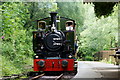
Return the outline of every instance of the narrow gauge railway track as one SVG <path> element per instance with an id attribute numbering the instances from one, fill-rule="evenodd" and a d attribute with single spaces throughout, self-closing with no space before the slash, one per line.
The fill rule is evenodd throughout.
<path id="1" fill-rule="evenodd" d="M 28 79 L 23 79 L 26 80 L 68 80 L 72 79 L 75 75 L 74 73 L 60 73 L 62 74 L 53 75 L 41 74 L 37 76 L 32 77 Z"/>
<path id="2" fill-rule="evenodd" d="M 31 77 L 31 76 L 27 78 L 21 78 L 26 75 L 28 74 L 15 75 L 10 76 L 6 76 L 1 79 L 0 80 L 65 80 L 63 79 L 68 80 L 70 79 L 75 75 L 71 74 L 63 74 L 63 73 L 59 75 L 51 75 L 53 76 L 49 75 L 45 75 L 45 73 L 41 73 L 43 74 L 40 74 L 36 76 Z"/>
<path id="3" fill-rule="evenodd" d="M 76 76 L 75 75 L 74 71 L 73 73 L 66 73 L 68 72 L 64 73 L 63 73 L 55 75 L 51 74 L 53 75 L 42 73 L 41 73 L 36 76 L 31 76 L 24 78 L 25 75 L 26 77 L 29 72 L 25 73 L 19 74 L 15 74 L 10 76 L 5 76 L 1 79 L 0 80 L 65 80 L 63 79 L 68 80 L 74 77 L 72 76 Z"/>
<path id="4" fill-rule="evenodd" d="M 64 74 L 61 74 L 57 76 L 48 76 L 44 74 L 43 74 L 36 76 L 29 79 L 30 80 L 58 80 L 62 79 L 62 78 Z"/>

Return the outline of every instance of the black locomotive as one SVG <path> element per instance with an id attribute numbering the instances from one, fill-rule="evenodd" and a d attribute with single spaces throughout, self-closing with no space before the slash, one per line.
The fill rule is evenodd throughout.
<path id="1" fill-rule="evenodd" d="M 75 69 L 74 64 L 75 66 L 75 54 L 76 50 L 75 45 L 76 47 L 75 38 L 75 21 L 71 19 L 63 17 L 57 16 L 56 17 L 57 13 L 56 12 L 52 12 L 51 14 L 50 12 L 51 17 L 49 17 L 39 20 L 37 20 L 37 26 L 38 30 L 37 31 L 33 31 L 33 50 L 36 55 L 34 57 L 34 71 L 74 71 Z"/>

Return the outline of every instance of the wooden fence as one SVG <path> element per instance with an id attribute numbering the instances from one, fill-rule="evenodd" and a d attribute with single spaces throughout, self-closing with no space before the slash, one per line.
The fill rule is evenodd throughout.
<path id="1" fill-rule="evenodd" d="M 104 50 L 106 51 L 101 51 L 94 54 L 94 59 L 95 61 L 99 61 L 104 60 L 109 62 L 110 61 L 113 63 L 115 63 L 116 60 L 115 59 L 113 56 L 109 56 L 115 54 L 115 51 L 113 50 Z"/>

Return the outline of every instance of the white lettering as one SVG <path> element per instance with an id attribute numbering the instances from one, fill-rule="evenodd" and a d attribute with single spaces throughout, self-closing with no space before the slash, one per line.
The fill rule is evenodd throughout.
<path id="1" fill-rule="evenodd" d="M 61 40 L 61 38 L 53 38 L 53 40 Z"/>
<path id="2" fill-rule="evenodd" d="M 54 45 L 58 46 L 63 44 L 59 43 L 53 43 L 53 45 Z"/>

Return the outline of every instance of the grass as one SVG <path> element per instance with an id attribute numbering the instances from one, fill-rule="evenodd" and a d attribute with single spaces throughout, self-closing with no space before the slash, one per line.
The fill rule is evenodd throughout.
<path id="1" fill-rule="evenodd" d="M 2 59 L 2 64 L 1 68 L 2 66 L 2 71 L 0 73 L 2 73 L 0 76 L 8 76 L 14 74 L 20 74 L 24 72 L 27 72 L 33 70 L 30 68 L 25 68 L 26 65 L 29 66 L 33 65 L 32 64 L 32 58 L 27 58 L 24 60 L 20 62 L 16 62 L 16 59 L 12 61 L 8 58 L 4 56 L 1 56 L 0 54 L 0 56 Z"/>

